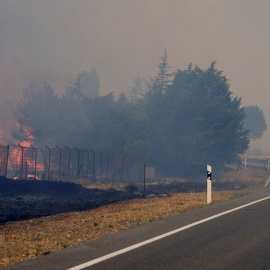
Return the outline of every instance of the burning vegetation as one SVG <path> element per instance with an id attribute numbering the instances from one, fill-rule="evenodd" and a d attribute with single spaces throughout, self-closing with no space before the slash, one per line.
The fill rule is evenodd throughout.
<path id="1" fill-rule="evenodd" d="M 38 86 L 30 84 L 17 104 L 15 111 L 16 119 L 19 125 L 13 129 L 12 135 L 23 147 L 51 145 L 76 146 L 81 149 L 91 149 L 95 151 L 118 153 L 130 153 L 143 156 L 148 166 L 155 167 L 158 175 L 174 177 L 203 174 L 207 163 L 219 168 L 236 160 L 238 155 L 246 151 L 249 143 L 248 132 L 243 125 L 245 115 L 241 103 L 241 98 L 233 97 L 227 78 L 215 68 L 215 63 L 211 63 L 210 67 L 205 70 L 189 65 L 186 70 L 170 73 L 166 51 L 158 63 L 159 70 L 155 77 L 146 82 L 144 88 L 142 84 L 143 80 L 135 80 L 129 96 L 122 93 L 116 100 L 113 93 L 104 96 L 90 95 L 86 91 L 95 91 L 90 86 L 99 88 L 97 74 L 93 72 L 93 77 L 88 77 L 83 73 L 70 83 L 62 97 L 58 97 L 51 86 L 46 83 Z"/>
<path id="2" fill-rule="evenodd" d="M 142 155 L 114 153 L 103 152 L 84 149 L 72 148 L 63 148 L 57 147 L 53 148 L 45 147 L 41 148 L 29 147 L 25 147 L 21 145 L 0 146 L 0 174 L 10 179 L 26 179 L 64 181 L 76 180 L 83 179 L 95 183 L 96 181 L 115 182 L 128 182 L 126 181 L 142 182 L 144 178 L 144 158 Z"/>
<path id="3" fill-rule="evenodd" d="M 33 143 L 35 139 L 33 135 L 32 136 L 33 128 L 30 126 L 24 126 L 23 129 L 23 137 L 27 138 L 27 140 L 22 141 L 18 142 L 18 146 L 19 145 L 23 147 L 31 147 L 31 146 Z"/>

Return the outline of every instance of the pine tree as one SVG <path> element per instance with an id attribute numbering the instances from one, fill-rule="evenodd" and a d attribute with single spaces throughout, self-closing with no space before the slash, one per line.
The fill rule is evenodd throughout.
<path id="1" fill-rule="evenodd" d="M 169 66 L 168 62 L 168 58 L 166 50 L 165 50 L 163 55 L 160 59 L 160 61 L 157 65 L 157 66 L 159 70 L 154 79 L 150 77 L 150 81 L 145 80 L 146 88 L 147 86 L 148 91 L 156 92 L 161 94 L 165 94 L 169 85 L 172 83 L 172 78 L 174 75 L 174 73 L 169 73 L 170 66 Z"/>

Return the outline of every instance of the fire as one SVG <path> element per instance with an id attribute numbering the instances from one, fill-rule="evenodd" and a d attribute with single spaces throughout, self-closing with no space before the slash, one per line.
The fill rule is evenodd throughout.
<path id="1" fill-rule="evenodd" d="M 18 146 L 10 145 L 9 152 L 8 160 L 7 161 L 8 171 L 12 172 L 11 174 L 13 179 L 19 179 L 38 180 L 40 179 L 39 175 L 44 174 L 45 166 L 43 162 L 40 158 L 39 150 L 36 150 L 32 145 L 34 144 L 35 138 L 33 134 L 33 128 L 28 125 L 20 125 L 18 122 L 15 127 L 19 131 L 21 136 L 24 139 L 15 141 Z M 8 133 L 8 129 L 1 128 L 5 126 L 2 126 L 0 122 L 0 144 L 6 138 Z"/>
<path id="2" fill-rule="evenodd" d="M 14 172 L 15 174 L 13 178 L 15 180 L 19 179 L 36 180 L 40 180 L 40 177 L 37 175 L 43 174 L 45 169 L 44 163 L 41 161 L 36 159 L 35 148 L 26 146 L 19 145 L 17 146 L 11 146 L 9 152 L 9 159 L 8 168 L 9 170 Z"/>
<path id="3" fill-rule="evenodd" d="M 35 151 L 33 145 L 35 138 L 32 134 L 33 130 L 34 129 L 30 126 L 24 126 L 22 129 L 22 135 L 25 139 L 25 140 L 17 142 L 18 147 L 14 148 L 12 147 L 9 154 L 10 158 L 17 167 L 16 172 L 17 170 L 15 177 L 12 179 L 20 179 L 24 178 L 28 180 L 39 180 L 39 178 L 37 174 L 44 171 L 44 164 L 40 163 L 35 160 L 35 154 L 33 154 L 29 155 L 29 148 L 31 148 L 30 152 Z M 11 167 L 8 169 L 12 170 L 12 162 L 7 166 Z"/>
<path id="4" fill-rule="evenodd" d="M 28 140 L 22 141 L 18 143 L 23 147 L 31 147 L 31 145 L 32 145 L 35 138 L 34 137 L 32 134 L 33 130 L 32 127 L 28 126 L 25 126 L 23 129 L 24 136 L 28 138 Z"/>
<path id="5" fill-rule="evenodd" d="M 23 141 L 19 143 L 21 146 L 26 147 L 31 147 L 31 142 L 25 141 Z"/>

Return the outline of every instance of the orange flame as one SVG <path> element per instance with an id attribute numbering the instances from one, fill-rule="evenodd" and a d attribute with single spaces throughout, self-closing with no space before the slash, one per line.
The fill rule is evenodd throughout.
<path id="1" fill-rule="evenodd" d="M 19 142 L 20 145 L 24 147 L 31 147 L 32 143 L 33 145 L 33 140 L 35 139 L 33 135 L 31 134 L 33 130 L 32 127 L 28 126 L 24 127 L 23 131 L 24 135 L 29 139 L 27 141 L 23 141 Z"/>
<path id="2" fill-rule="evenodd" d="M 22 130 L 23 136 L 26 139 L 22 141 L 17 141 L 17 143 L 20 147 L 10 148 L 9 159 L 13 161 L 8 163 L 8 170 L 13 171 L 15 165 L 16 174 L 14 179 L 20 179 L 25 178 L 31 180 L 35 179 L 39 180 L 38 174 L 42 174 L 45 167 L 43 163 L 35 160 L 35 156 L 31 155 L 31 156 L 23 154 L 27 151 L 21 148 L 31 148 L 34 142 L 35 138 L 32 134 L 33 130 L 32 126 L 24 126 Z M 0 142 L 3 137 L 6 133 L 0 128 Z"/>
<path id="3" fill-rule="evenodd" d="M 10 155 L 13 160 L 16 160 L 16 163 L 20 165 L 24 168 L 25 167 L 27 167 L 26 171 L 30 170 L 32 174 L 35 171 L 37 172 L 35 173 L 43 172 L 44 170 L 44 164 L 37 162 L 37 164 L 35 160 L 33 157 L 25 156 L 23 160 L 24 165 L 22 163 L 23 149 L 15 149 L 11 151 Z M 33 144 L 35 138 L 32 134 L 33 130 L 31 126 L 26 126 L 24 127 L 23 128 L 23 134 L 25 138 L 28 138 L 26 140 L 22 141 L 18 141 L 18 145 L 22 147 L 23 148 L 31 148 Z M 31 180 L 35 179 L 38 180 L 39 178 L 37 175 L 31 174 L 27 174 L 27 175 L 26 179 Z M 21 179 L 19 178 L 24 177 L 26 176 L 19 175 L 14 177 L 14 179 Z"/>

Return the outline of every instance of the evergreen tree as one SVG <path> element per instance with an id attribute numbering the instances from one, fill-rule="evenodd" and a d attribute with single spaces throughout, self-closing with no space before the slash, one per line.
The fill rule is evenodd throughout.
<path id="1" fill-rule="evenodd" d="M 91 123 L 91 130 L 89 134 L 89 139 L 94 148 L 105 151 L 119 152 L 123 152 L 127 142 L 133 142 L 141 139 L 145 140 L 147 133 L 146 131 L 148 126 L 147 117 L 145 113 L 137 103 L 136 104 L 129 102 L 126 96 L 122 93 L 116 101 L 114 98 L 113 93 L 107 94 L 109 95 L 99 97 L 93 100 L 89 115 Z"/>
<path id="2" fill-rule="evenodd" d="M 18 103 L 15 113 L 19 125 L 13 131 L 14 138 L 19 141 L 30 139 L 35 143 L 41 145 L 53 145 L 58 144 L 112 152 L 135 152 L 147 156 L 147 164 L 155 167 L 159 174 L 169 176 L 190 176 L 200 173 L 204 173 L 206 164 L 221 168 L 226 163 L 234 162 L 238 155 L 245 152 L 249 143 L 247 121 L 244 125 L 245 111 L 241 106 L 241 99 L 233 96 L 227 78 L 215 68 L 215 62 L 211 63 L 210 67 L 204 70 L 190 64 L 186 70 L 178 70 L 175 74 L 173 82 L 169 69 L 166 50 L 158 66 L 159 70 L 155 78 L 148 81 L 148 91 L 143 95 L 140 91 L 142 81 L 138 79 L 134 84 L 134 99 L 130 100 L 122 92 L 116 100 L 113 93 L 103 96 L 90 97 L 86 95 L 83 80 L 85 73 L 81 73 L 67 88 L 65 93 L 60 99 L 56 96 L 53 89 L 46 83 L 40 86 L 30 85 Z M 265 129 L 265 125 L 260 125 L 260 133 L 255 136 L 260 136 Z M 31 139 L 28 135 L 31 130 Z"/>
<path id="3" fill-rule="evenodd" d="M 254 106 L 246 106 L 245 109 L 245 117 L 244 124 L 246 129 L 249 130 L 249 138 L 252 139 L 258 139 L 262 137 L 264 132 L 267 128 L 267 126 L 264 115 L 263 111 L 256 105 Z"/>
<path id="4" fill-rule="evenodd" d="M 92 99 L 99 96 L 100 81 L 99 77 L 95 68 L 93 66 L 90 73 L 84 71 L 79 74 L 76 78 L 76 79 L 72 80 L 66 89 L 66 95 L 70 95 L 80 97 L 86 97 L 90 99 Z"/>
<path id="5" fill-rule="evenodd" d="M 156 92 L 162 94 L 166 93 L 168 86 L 171 84 L 174 73 L 169 73 L 169 71 L 170 67 L 168 63 L 168 59 L 166 50 L 165 50 L 163 55 L 160 59 L 160 61 L 157 65 L 157 66 L 159 70 L 155 77 L 156 78 L 150 78 L 150 81 L 145 80 L 146 88 L 147 86 L 148 91 L 152 92 Z"/>
<path id="6" fill-rule="evenodd" d="M 173 83 L 167 90 L 165 95 L 152 94 L 147 96 L 149 119 L 153 124 L 152 141 L 154 145 L 154 150 L 151 156 L 151 160 L 160 170 L 163 174 L 190 175 L 194 173 L 203 172 L 207 163 L 217 166 L 222 166 L 226 163 L 232 162 L 236 159 L 237 155 L 242 153 L 247 149 L 249 141 L 247 136 L 247 132 L 243 126 L 244 110 L 241 106 L 241 99 L 233 97 L 229 89 L 229 85 L 225 76 L 215 68 L 215 63 L 212 63 L 210 67 L 204 71 L 197 67 L 193 68 L 191 64 L 186 71 L 177 71 Z"/>

